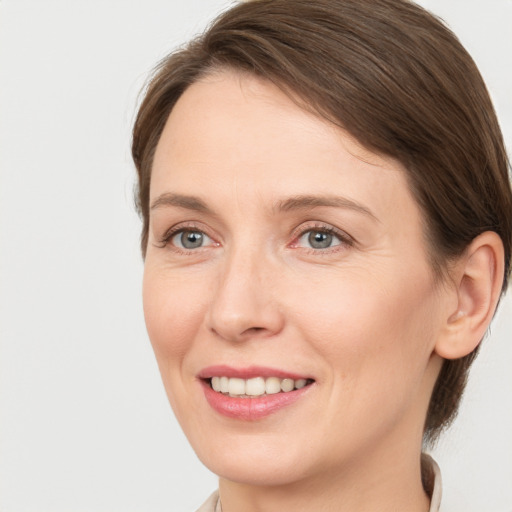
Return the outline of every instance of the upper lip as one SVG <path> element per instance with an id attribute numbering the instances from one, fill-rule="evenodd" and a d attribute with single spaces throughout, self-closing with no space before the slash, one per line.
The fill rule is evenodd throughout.
<path id="1" fill-rule="evenodd" d="M 275 377 L 283 379 L 287 378 L 295 380 L 302 379 L 311 379 L 310 376 L 298 374 L 293 372 L 283 370 L 269 367 L 258 366 L 240 367 L 234 367 L 226 365 L 215 365 L 204 368 L 199 372 L 198 377 L 201 379 L 209 379 L 216 376 L 220 377 L 223 376 L 231 378 L 235 378 L 248 379 L 256 377 Z"/>

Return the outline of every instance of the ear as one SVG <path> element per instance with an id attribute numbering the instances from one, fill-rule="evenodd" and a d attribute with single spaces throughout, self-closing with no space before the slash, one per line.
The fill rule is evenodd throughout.
<path id="1" fill-rule="evenodd" d="M 448 312 L 443 331 L 436 344 L 435 349 L 436 353 L 446 359 L 455 359 L 460 358 L 472 352 L 478 345 L 483 338 L 492 319 L 501 294 L 504 272 L 504 250 L 501 238 L 494 232 L 487 231 L 476 237 L 456 264 L 452 275 L 457 296 L 456 308 Z"/>

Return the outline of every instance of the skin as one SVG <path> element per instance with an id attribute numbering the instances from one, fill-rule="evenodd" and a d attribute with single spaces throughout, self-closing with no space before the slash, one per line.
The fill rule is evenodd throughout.
<path id="1" fill-rule="evenodd" d="M 144 275 L 144 310 L 148 330 L 169 400 L 187 437 L 203 463 L 219 476 L 223 512 L 292 510 L 339 511 L 428 511 L 429 501 L 421 486 L 420 471 L 421 442 L 426 409 L 442 361 L 434 349 L 446 332 L 446 321 L 457 309 L 459 300 L 454 286 L 436 284 L 427 255 L 420 211 L 408 188 L 400 163 L 365 150 L 347 133 L 304 110 L 273 85 L 253 77 L 220 71 L 189 87 L 173 109 L 157 147 L 152 174 L 150 228 Z M 218 415 L 207 403 L 197 376 L 204 367 L 219 364 L 240 367 L 255 365 L 276 368 L 313 378 L 314 383 L 299 401 L 255 422 Z M 203 247 L 186 250 L 179 247 L 180 235 L 165 239 L 171 228 L 205 232 Z M 334 228 L 333 246 L 325 249 L 311 248 L 307 234 Z M 299 196 L 342 198 L 343 205 L 331 206 L 297 204 Z M 206 209 L 191 201 L 169 204 L 169 194 L 198 198 Z"/>

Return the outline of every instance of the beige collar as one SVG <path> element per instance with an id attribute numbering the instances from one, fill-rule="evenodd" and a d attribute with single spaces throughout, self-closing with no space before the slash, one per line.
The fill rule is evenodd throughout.
<path id="1" fill-rule="evenodd" d="M 431 471 L 433 478 L 433 482 L 431 494 L 431 503 L 430 507 L 429 512 L 440 512 L 440 507 L 442 495 L 442 485 L 441 472 L 439 467 L 435 460 L 428 454 L 422 453 L 422 463 L 428 464 L 431 469 Z"/>

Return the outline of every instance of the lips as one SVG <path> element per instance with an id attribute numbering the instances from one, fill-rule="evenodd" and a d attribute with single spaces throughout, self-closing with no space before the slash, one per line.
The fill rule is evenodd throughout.
<path id="1" fill-rule="evenodd" d="M 202 385 L 207 402 L 217 412 L 227 417 L 245 420 L 256 420 L 267 416 L 295 402 L 309 391 L 314 380 L 308 377 L 265 367 L 234 368 L 226 366 L 216 366 L 203 369 L 198 376 Z"/>

